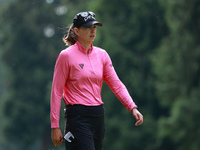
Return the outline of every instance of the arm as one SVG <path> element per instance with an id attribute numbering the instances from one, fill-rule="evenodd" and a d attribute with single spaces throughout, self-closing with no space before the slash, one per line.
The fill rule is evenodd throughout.
<path id="1" fill-rule="evenodd" d="M 143 117 L 141 113 L 137 110 L 137 106 L 136 105 L 132 99 L 128 91 L 125 86 L 120 80 L 117 75 L 112 65 L 111 59 L 107 53 L 105 53 L 104 68 L 104 80 L 113 92 L 125 107 L 132 113 L 136 120 L 137 121 L 135 125 L 137 126 L 138 125 L 142 124 L 143 120 Z"/>
<path id="2" fill-rule="evenodd" d="M 59 128 L 60 111 L 62 95 L 63 95 L 63 90 L 65 86 L 66 81 L 68 76 L 69 68 L 66 60 L 67 60 L 66 56 L 65 54 L 61 52 L 56 62 L 55 68 L 54 69 L 54 73 L 52 86 L 51 95 L 51 110 L 50 114 L 51 122 L 51 128 Z"/>
<path id="3" fill-rule="evenodd" d="M 61 140 L 63 137 L 61 132 L 59 128 L 60 111 L 61 103 L 62 96 L 64 87 L 67 79 L 68 73 L 68 67 L 66 62 L 66 58 L 64 54 L 62 53 L 61 53 L 58 58 L 55 66 L 53 80 L 51 94 L 51 108 L 50 115 L 52 132 L 51 139 L 52 137 L 52 141 L 56 147 L 62 144 L 63 140 Z"/>
<path id="4" fill-rule="evenodd" d="M 127 109 L 131 112 L 134 107 L 136 107 L 136 105 L 129 94 L 128 90 L 127 89 L 123 83 L 121 82 L 116 73 L 112 64 L 111 60 L 109 56 L 105 51 L 104 61 L 104 65 L 103 76 L 104 80 L 116 96 L 121 102 L 125 107 Z"/>

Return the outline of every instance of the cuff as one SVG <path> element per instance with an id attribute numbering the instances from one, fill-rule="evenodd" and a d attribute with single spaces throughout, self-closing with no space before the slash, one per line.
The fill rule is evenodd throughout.
<path id="1" fill-rule="evenodd" d="M 59 128 L 59 123 L 51 123 L 51 128 Z"/>

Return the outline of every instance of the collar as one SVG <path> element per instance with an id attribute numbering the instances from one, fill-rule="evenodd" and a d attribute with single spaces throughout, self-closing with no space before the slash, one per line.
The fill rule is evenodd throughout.
<path id="1" fill-rule="evenodd" d="M 82 46 L 79 42 L 78 40 L 75 44 L 78 46 L 78 50 L 85 54 L 87 54 L 87 47 L 86 49 L 83 45 Z M 93 44 L 91 42 L 91 47 L 89 48 L 88 53 L 89 54 L 92 52 L 93 48 Z"/>

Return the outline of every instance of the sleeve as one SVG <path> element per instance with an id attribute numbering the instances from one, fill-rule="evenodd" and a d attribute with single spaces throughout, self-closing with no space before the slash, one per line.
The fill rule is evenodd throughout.
<path id="1" fill-rule="evenodd" d="M 116 73 L 112 64 L 112 62 L 107 52 L 105 52 L 104 61 L 104 67 L 103 76 L 104 80 L 109 87 L 120 101 L 124 106 L 124 107 L 130 111 L 135 107 L 137 107 L 133 100 L 132 99 L 127 89 L 123 83 L 121 82 Z"/>
<path id="2" fill-rule="evenodd" d="M 57 59 L 54 70 L 53 80 L 52 84 L 51 95 L 50 110 L 51 128 L 59 128 L 60 111 L 61 105 L 61 101 L 63 93 L 63 90 L 68 76 L 69 70 L 68 64 L 67 63 L 67 59 L 65 54 L 61 52 Z"/>

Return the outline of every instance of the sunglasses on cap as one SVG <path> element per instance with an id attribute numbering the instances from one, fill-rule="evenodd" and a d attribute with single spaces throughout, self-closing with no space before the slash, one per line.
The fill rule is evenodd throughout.
<path id="1" fill-rule="evenodd" d="M 79 16 L 86 18 L 84 17 L 86 17 L 90 16 L 95 17 L 95 13 L 94 13 L 90 11 L 86 12 L 81 12 L 76 15 Z"/>

